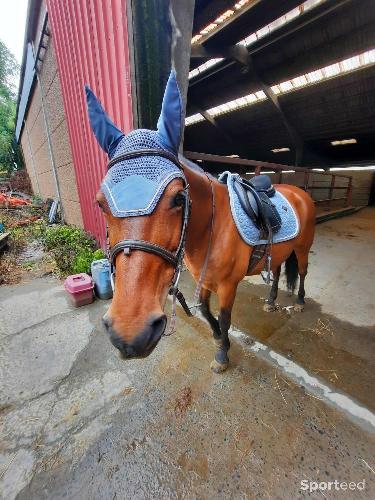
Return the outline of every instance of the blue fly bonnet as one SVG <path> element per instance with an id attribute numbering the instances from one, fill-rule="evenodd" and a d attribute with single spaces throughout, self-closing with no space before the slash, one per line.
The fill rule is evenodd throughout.
<path id="1" fill-rule="evenodd" d="M 115 217 L 122 217 L 147 215 L 152 213 L 156 206 L 167 185 L 175 178 L 184 178 L 183 171 L 165 157 L 155 155 L 146 157 L 132 158 L 116 163 L 108 172 L 101 185 L 101 189 L 107 201 L 111 211 Z M 158 132 L 144 129 L 139 129 L 133 131 L 121 139 L 114 152 L 113 159 L 122 154 L 143 149 L 168 151 L 162 143 Z"/>
<path id="2" fill-rule="evenodd" d="M 107 201 L 112 214 L 116 217 L 124 217 L 146 215 L 151 214 L 156 206 L 167 185 L 175 178 L 185 179 L 183 172 L 177 165 L 167 158 L 162 156 L 152 155 L 153 156 L 136 157 L 117 162 L 109 170 L 101 185 L 101 189 Z M 113 161 L 122 154 L 143 150 L 158 150 L 173 154 L 177 159 L 182 127 L 182 108 L 181 97 L 177 83 L 175 72 L 172 70 L 166 88 L 161 111 L 157 126 L 157 131 L 142 129 L 135 130 L 125 135 L 114 125 L 91 90 L 86 86 L 86 92 L 90 122 L 95 135 L 100 145 L 108 154 L 109 158 Z"/>

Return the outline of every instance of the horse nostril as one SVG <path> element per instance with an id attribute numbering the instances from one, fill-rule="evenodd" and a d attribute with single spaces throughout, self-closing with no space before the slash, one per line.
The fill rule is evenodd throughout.
<path id="1" fill-rule="evenodd" d="M 159 340 L 159 339 L 164 332 L 166 327 L 167 321 L 167 319 L 165 315 L 161 315 L 151 321 L 150 325 L 152 329 L 153 335 L 153 339 L 155 340 Z"/>
<path id="2" fill-rule="evenodd" d="M 106 315 L 104 315 L 102 319 L 102 322 L 104 326 L 107 330 L 111 327 L 112 323 L 111 319 Z"/>

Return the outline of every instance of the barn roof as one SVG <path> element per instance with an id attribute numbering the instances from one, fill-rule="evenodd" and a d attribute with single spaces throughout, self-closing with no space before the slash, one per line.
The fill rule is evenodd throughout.
<path id="1" fill-rule="evenodd" d="M 294 164 L 297 158 L 300 165 L 359 164 L 373 162 L 375 158 L 375 40 L 375 3 L 370 0 L 203 0 L 197 0 L 195 13 L 184 149 L 226 155 L 236 154 L 259 160 Z M 332 146 L 331 142 L 352 139 L 350 144 Z M 275 149 L 285 149 L 281 152 L 271 152 Z"/>

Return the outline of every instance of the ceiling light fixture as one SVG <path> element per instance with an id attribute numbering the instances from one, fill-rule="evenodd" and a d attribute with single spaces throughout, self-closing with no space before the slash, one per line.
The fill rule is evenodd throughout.
<path id="1" fill-rule="evenodd" d="M 337 140 L 331 141 L 331 145 L 333 146 L 337 146 L 351 144 L 356 144 L 357 142 L 358 141 L 354 138 L 349 139 Z"/>
<path id="2" fill-rule="evenodd" d="M 333 171 L 371 171 L 375 170 L 375 166 L 358 166 L 354 167 L 339 167 L 331 168 L 328 170 Z"/>
<path id="3" fill-rule="evenodd" d="M 289 147 L 283 147 L 281 148 L 277 148 L 270 150 L 274 153 L 278 153 L 291 151 Z"/>

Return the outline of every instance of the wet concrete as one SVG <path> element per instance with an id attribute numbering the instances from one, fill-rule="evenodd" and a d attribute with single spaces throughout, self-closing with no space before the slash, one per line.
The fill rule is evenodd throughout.
<path id="1" fill-rule="evenodd" d="M 62 371 L 58 377 L 54 368 L 55 386 L 50 390 L 46 389 L 37 397 L 14 396 L 2 413 L 2 455 L 1 476 L 4 498 L 36 499 L 59 498 L 95 499 L 124 498 L 295 498 L 301 497 L 300 480 L 366 481 L 365 492 L 356 492 L 355 498 L 372 498 L 375 493 L 375 476 L 367 466 L 373 466 L 375 437 L 349 422 L 344 416 L 310 395 L 268 364 L 234 344 L 231 355 L 231 368 L 222 376 L 215 375 L 208 370 L 213 352 L 210 330 L 198 319 L 188 321 L 180 314 L 178 333 L 164 340 L 147 360 L 123 362 L 116 357 L 112 348 L 100 329 L 87 333 L 72 329 L 70 335 L 88 339 L 72 363 L 68 359 L 69 375 Z M 95 324 L 104 308 L 98 304 L 88 309 L 90 321 Z M 13 360 L 22 354 L 13 352 Z"/>
<path id="2" fill-rule="evenodd" d="M 292 499 L 307 496 L 301 489 L 301 481 L 365 481 L 365 490 L 313 492 L 311 498 L 375 498 L 375 434 L 354 423 L 345 414 L 327 404 L 289 377 L 287 373 L 236 342 L 232 342 L 230 367 L 224 375 L 215 375 L 208 369 L 215 350 L 209 329 L 199 318 L 188 319 L 179 311 L 178 332 L 163 340 L 148 359 L 121 361 L 100 328 L 100 319 L 109 304 L 100 301 L 80 309 L 72 309 L 66 299 L 60 282 L 44 279 L 25 284 L 0 288 L 0 401 L 0 490 L 2 499 L 36 499 L 193 498 L 268 498 Z M 310 299 L 304 313 L 295 316 L 284 311 L 269 314 L 261 310 L 268 286 L 243 282 L 240 288 L 234 311 L 234 326 L 257 338 L 325 379 L 328 384 L 337 385 L 370 407 L 373 403 L 371 360 L 374 353 L 370 326 L 354 324 L 327 311 Z M 315 266 L 313 261 L 309 278 L 312 290 L 321 284 L 314 282 Z M 291 299 L 281 292 L 279 304 L 291 304 Z M 359 316 L 363 304 L 361 300 L 357 304 Z M 192 288 L 185 276 L 185 287 Z"/>
<path id="3" fill-rule="evenodd" d="M 258 339 L 302 365 L 310 372 L 318 375 L 329 383 L 348 393 L 375 411 L 375 281 L 375 262 L 372 254 L 375 243 L 375 208 L 367 208 L 351 216 L 319 225 L 310 257 L 309 273 L 306 279 L 306 306 L 303 314 L 295 313 L 287 307 L 294 303 L 295 297 L 290 297 L 286 290 L 285 279 L 281 279 L 277 312 L 267 313 L 263 311 L 264 300 L 268 297 L 270 287 L 264 284 L 260 277 L 247 277 L 239 286 L 233 311 L 232 324 L 253 338 Z M 195 285 L 187 274 L 184 283 L 184 290 L 187 296 L 192 296 Z M 217 313 L 217 301 L 213 299 L 213 310 Z"/>

